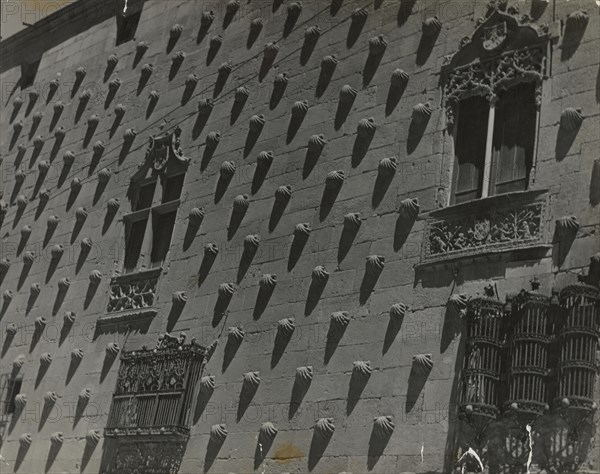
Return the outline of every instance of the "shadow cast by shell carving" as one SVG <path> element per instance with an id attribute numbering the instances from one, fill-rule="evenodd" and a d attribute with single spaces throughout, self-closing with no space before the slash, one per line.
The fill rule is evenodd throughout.
<path id="1" fill-rule="evenodd" d="M 304 311 L 304 316 L 310 316 L 316 307 L 324 291 L 329 278 L 329 273 L 325 267 L 321 265 L 315 267 L 311 276 L 311 283 L 309 288 Z"/>
<path id="2" fill-rule="evenodd" d="M 334 433 L 335 429 L 334 418 L 320 418 L 315 423 L 313 430 L 313 435 L 309 451 L 308 462 L 308 468 L 311 472 L 316 466 L 323 455 Z"/>
<path id="3" fill-rule="evenodd" d="M 406 398 L 405 411 L 407 414 L 413 409 L 424 387 L 433 366 L 433 362 L 431 354 L 418 354 L 413 356 L 413 361 L 409 378 Z"/>
<path id="4" fill-rule="evenodd" d="M 253 319 L 257 320 L 261 317 L 265 310 L 275 290 L 277 283 L 277 279 L 276 275 L 272 274 L 263 274 L 259 282 L 259 290 L 256 299 L 256 301 L 253 312 Z"/>
<path id="5" fill-rule="evenodd" d="M 243 380 L 239 398 L 236 420 L 239 422 L 243 417 L 258 389 L 261 382 L 260 373 L 256 371 L 254 372 L 248 372 L 243 375 Z"/>
<path id="6" fill-rule="evenodd" d="M 304 366 L 297 368 L 291 397 L 288 410 L 288 419 L 292 419 L 294 417 L 310 387 L 313 377 L 313 366 Z"/>
<path id="7" fill-rule="evenodd" d="M 390 309 L 389 314 L 389 318 L 383 345 L 382 354 L 385 355 L 395 340 L 397 335 L 401 328 L 408 307 L 402 303 L 395 303 Z"/>
<path id="8" fill-rule="evenodd" d="M 218 294 L 213 313 L 212 327 L 216 327 L 224 316 L 227 314 L 227 308 L 233 296 L 237 289 L 233 283 L 221 283 L 218 288 Z"/>
<path id="9" fill-rule="evenodd" d="M 241 256 L 237 274 L 237 284 L 241 283 L 249 268 L 258 250 L 260 243 L 260 235 L 256 234 L 251 234 L 244 237 L 242 257 Z"/>
<path id="10" fill-rule="evenodd" d="M 312 231 L 312 226 L 308 223 L 300 223 L 295 226 L 292 243 L 290 249 L 287 268 L 289 272 L 294 268 L 300 258 Z"/>
<path id="11" fill-rule="evenodd" d="M 355 407 L 359 401 L 364 390 L 371 376 L 373 370 L 370 361 L 361 360 L 353 362 L 353 369 L 349 384 L 346 405 L 346 414 L 347 416 L 351 415 Z"/>
<path id="12" fill-rule="evenodd" d="M 341 340 L 351 319 L 347 311 L 338 311 L 331 314 L 330 319 L 330 323 L 326 339 L 324 359 L 324 363 L 327 364 L 333 355 Z"/>
<path id="13" fill-rule="evenodd" d="M 208 445 L 207 445 L 203 469 L 204 474 L 208 472 L 216 459 L 228 435 L 228 431 L 225 424 L 216 424 L 210 428 Z"/>
<path id="14" fill-rule="evenodd" d="M 256 449 L 255 448 L 254 465 L 254 470 L 258 469 L 263 462 L 265 460 L 270 449 L 278 432 L 278 430 L 272 422 L 264 422 L 259 431 Z"/>
<path id="15" fill-rule="evenodd" d="M 269 221 L 269 232 L 273 232 L 278 224 L 285 211 L 290 200 L 291 199 L 293 190 L 291 185 L 283 185 L 278 188 L 275 192 L 274 200 Z"/>
<path id="16" fill-rule="evenodd" d="M 369 442 L 369 446 L 367 460 L 367 468 L 369 471 L 373 470 L 387 446 L 395 428 L 395 424 L 391 416 L 379 416 L 374 419 L 373 426 Z"/>
<path id="17" fill-rule="evenodd" d="M 294 318 L 285 318 L 277 322 L 277 331 L 271 358 L 271 368 L 273 368 L 277 365 L 284 353 L 294 333 L 296 327 Z"/>
<path id="18" fill-rule="evenodd" d="M 385 257 L 378 255 L 371 255 L 366 258 L 365 270 L 359 293 L 359 302 L 362 306 L 367 302 L 385 266 Z"/>
<path id="19" fill-rule="evenodd" d="M 222 374 L 226 371 L 236 354 L 243 341 L 245 334 L 243 328 L 240 326 L 229 327 L 227 341 L 224 351 L 223 361 L 222 366 Z"/>

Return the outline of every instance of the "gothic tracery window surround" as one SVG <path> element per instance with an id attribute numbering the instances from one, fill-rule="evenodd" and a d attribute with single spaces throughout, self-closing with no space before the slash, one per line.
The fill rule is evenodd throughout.
<path id="1" fill-rule="evenodd" d="M 123 313 L 144 316 L 154 316 L 157 312 L 147 309 L 153 307 L 159 277 L 169 252 L 189 159 L 184 156 L 179 144 L 180 129 L 176 128 L 164 134 L 151 138 L 144 162 L 132 178 L 128 194 L 131 204 L 131 212 L 123 216 L 124 251 L 120 265 L 122 272 L 112 278 L 108 305 L 106 312 L 110 314 Z"/>
<path id="2" fill-rule="evenodd" d="M 481 19 L 472 37 L 464 38 L 457 53 L 447 59 L 442 72 L 447 122 L 455 137 L 455 157 L 453 169 L 451 204 L 463 202 L 509 192 L 526 190 L 531 179 L 534 163 L 536 134 L 538 126 L 538 111 L 541 101 L 542 83 L 546 73 L 546 61 L 549 35 L 546 27 L 533 25 L 526 15 L 519 17 L 515 10 L 501 11 L 497 9 L 491 9 L 486 19 Z"/>

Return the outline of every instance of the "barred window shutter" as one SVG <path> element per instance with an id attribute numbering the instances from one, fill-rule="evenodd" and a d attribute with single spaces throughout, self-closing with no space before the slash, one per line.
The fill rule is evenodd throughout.
<path id="1" fill-rule="evenodd" d="M 459 111 L 459 120 L 456 139 L 455 153 L 456 157 L 455 171 L 454 202 L 459 203 L 475 199 L 481 197 L 485 158 L 488 117 L 490 105 L 483 97 L 473 97 L 461 101 Z"/>

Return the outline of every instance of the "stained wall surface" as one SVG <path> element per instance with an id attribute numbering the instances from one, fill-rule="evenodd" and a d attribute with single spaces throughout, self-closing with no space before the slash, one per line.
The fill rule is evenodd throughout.
<path id="1" fill-rule="evenodd" d="M 431 473 L 453 472 L 457 458 L 468 446 L 459 440 L 458 389 L 464 354 L 464 332 L 460 318 L 448 317 L 446 304 L 451 294 L 482 295 L 484 286 L 493 283 L 500 298 L 530 287 L 530 279 L 537 277 L 544 293 L 576 282 L 600 247 L 598 201 L 600 19 L 594 2 L 585 5 L 590 19 L 578 38 L 564 42 L 566 16 L 581 8 L 580 2 L 548 1 L 534 23 L 548 23 L 551 36 L 542 91 L 532 189 L 547 190 L 543 232 L 546 246 L 533 252 L 509 252 L 490 259 L 470 255 L 449 265 L 421 266 L 428 212 L 449 205 L 453 158 L 453 137 L 448 131 L 440 77 L 447 56 L 457 51 L 462 38 L 471 35 L 487 9 L 487 1 L 381 1 L 303 2 L 300 17 L 285 36 L 288 2 L 242 2 L 228 25 L 224 2 L 146 0 L 134 40 L 116 46 L 117 25 L 113 12 L 122 5 L 79 1 L 2 43 L 2 198 L 7 207 L 2 224 L 2 257 L 11 261 L 0 285 L 14 294 L 2 308 L 2 373 L 7 381 L 15 358 L 23 353 L 26 361 L 19 372 L 28 403 L 20 416 L 5 415 L 1 450 L 9 472 L 102 472 L 113 454 L 104 438 L 94 449 L 86 448 L 86 433 L 106 425 L 120 361 L 106 362 L 106 345 L 115 341 L 124 351 L 153 346 L 160 333 L 184 331 L 203 345 L 221 341 L 203 373 L 215 375 L 216 387 L 209 401 L 198 406 L 179 472 L 332 472 Z M 123 272 L 125 229 L 123 216 L 132 210 L 128 195 L 131 178 L 145 158 L 149 137 L 175 129 L 181 127 L 180 147 L 190 159 L 170 249 L 157 286 L 154 318 L 101 326 L 96 323 L 106 314 L 111 278 Z M 600 459 L 592 443 L 579 451 L 565 447 L 555 472 L 597 472 Z M 576 215 L 580 228 L 563 256 L 554 236 L 556 219 Z M 385 447 L 370 448 L 374 417 L 392 415 L 396 427 Z M 581 108 L 585 118 L 573 139 L 560 138 L 560 113 L 568 107 Z M 243 373 L 259 370 L 261 383 L 244 415 L 238 416 Z M 262 463 L 256 466 L 258 430 L 268 420 L 280 430 Z M 209 428 L 224 422 L 230 434 L 213 460 L 207 453 Z M 351 319 L 339 343 L 328 342 L 331 313 L 346 310 Z M 333 418 L 336 431 L 326 446 L 313 442 L 313 426 L 319 418 Z M 214 315 L 218 286 L 229 281 L 238 287 L 225 313 Z M 311 365 L 315 375 L 303 398 L 293 394 L 296 368 Z M 408 228 L 399 218 L 400 202 L 417 197 L 421 208 L 418 218 Z M 297 330 L 285 348 L 276 346 L 277 321 L 294 317 Z M 351 383 L 354 361 L 369 361 L 374 371 L 363 388 Z M 22 62 L 41 57 L 34 85 L 21 91 Z M 433 113 L 420 133 L 413 132 L 413 106 L 429 102 Z M 236 230 L 230 218 L 235 197 L 249 195 L 249 207 Z M 425 378 L 414 377 L 413 355 L 430 354 L 434 365 Z M 390 88 L 392 74 L 398 67 L 410 75 L 405 91 L 396 99 Z M 433 42 L 423 40 L 422 22 L 436 14 L 443 27 Z M 242 325 L 246 336 L 236 353 L 226 346 L 228 327 Z M 372 117 L 377 127 L 369 144 L 356 137 L 359 120 Z M 261 242 L 245 273 L 244 237 L 258 233 Z M 386 264 L 377 279 L 365 274 L 367 256 L 384 255 Z M 278 283 L 269 298 L 259 295 L 259 282 L 263 274 L 276 274 Z M 303 249 L 294 244 L 295 225 L 308 222 L 313 229 Z M 282 211 L 273 203 L 276 190 L 284 184 L 293 187 L 292 197 Z M 338 192 L 324 191 L 327 174 L 338 169 L 346 176 Z M 344 230 L 344 215 L 358 211 L 363 221 L 355 236 Z M 273 161 L 263 181 L 256 166 L 260 151 L 273 151 Z M 205 244 L 215 243 L 220 251 L 211 268 L 201 270 Z M 327 141 L 319 157 L 306 152 L 310 137 L 322 133 Z M 382 57 L 369 56 L 369 40 L 381 35 L 388 41 Z M 206 212 L 200 228 L 190 235 L 188 213 L 200 207 Z M 391 180 L 381 179 L 379 163 L 394 157 L 398 166 Z M 399 302 L 409 308 L 398 328 L 390 320 L 390 307 Z M 311 272 L 320 264 L 330 272 L 324 289 L 313 283 Z M 348 84 L 358 92 L 348 111 L 340 102 L 340 90 Z M 78 395 L 86 387 L 93 393 L 83 416 L 76 415 Z M 547 442 L 540 440 L 534 463 L 548 470 Z M 198 100 L 211 99 L 215 105 L 207 120 L 198 119 Z M 219 178 L 223 161 L 235 162 L 237 170 L 228 184 Z M 287 74 L 287 87 L 279 100 L 274 100 L 274 82 L 278 74 Z M 304 30 L 317 24 L 321 32 L 313 48 L 307 46 Z M 251 116 L 264 115 L 265 124 L 257 137 L 249 132 Z M 188 300 L 181 311 L 173 310 L 172 293 L 185 290 Z M 270 41 L 280 46 L 272 65 L 264 60 L 263 49 Z M 498 472 L 521 472 L 527 459 L 506 459 L 496 464 L 517 464 Z M 308 110 L 301 121 L 291 118 L 296 101 L 308 101 Z M 55 390 L 61 397 L 49 412 L 44 410 L 44 393 Z M 322 69 L 322 59 L 333 54 L 338 61 L 329 79 Z M 201 14 L 213 10 L 216 17 L 205 35 L 201 33 Z M 234 105 L 235 90 L 244 85 L 250 93 L 243 106 Z M 206 136 L 216 130 L 221 136 L 215 151 L 207 151 Z M 254 42 L 248 41 L 252 21 L 261 17 L 263 26 Z M 233 67 L 221 90 L 218 68 L 227 61 Z M 60 451 L 54 452 L 49 438 L 57 431 L 65 435 Z M 529 0 L 507 2 L 525 14 L 533 8 Z M 80 241 L 87 237 L 94 243 L 89 255 L 81 258 Z M 18 440 L 23 433 L 31 433 L 32 443 L 24 455 Z M 62 243 L 65 252 L 58 262 L 51 262 L 51 248 Z M 186 80 L 191 73 L 199 79 L 187 102 Z M 63 314 L 71 310 L 78 315 L 72 327 L 63 327 Z M 114 217 L 107 210 L 107 202 L 116 197 L 121 205 Z M 170 44 L 170 31 L 175 24 L 183 25 L 181 36 Z M 71 279 L 64 299 L 58 297 L 60 279 Z M 47 318 L 41 337 L 34 336 L 37 317 Z M 112 171 L 106 187 L 99 184 L 99 172 L 106 168 Z M 154 65 L 146 84 L 139 80 L 144 64 Z M 78 347 L 84 351 L 82 362 L 73 365 L 70 354 Z M 367 11 L 363 26 L 351 16 L 358 7 Z M 89 274 L 98 269 L 103 277 L 92 291 Z M 138 42 L 150 43 L 144 56 L 135 61 Z M 113 98 L 109 95 L 109 83 L 117 77 L 122 82 Z M 72 167 L 65 167 L 62 156 L 69 150 L 76 156 Z M 75 211 L 83 206 L 89 215 L 78 227 Z M 84 66 L 86 76 L 75 91 L 76 69 Z M 26 251 L 33 251 L 36 259 L 28 269 L 22 261 Z M 129 148 L 123 142 L 128 128 L 138 132 Z M 180 50 L 186 55 L 177 71 L 171 58 Z M 91 149 L 99 139 L 106 147 L 99 158 Z M 53 356 L 46 371 L 39 364 L 44 352 Z M 149 92 L 161 94 L 153 110 L 149 110 Z M 9 339 L 4 328 L 14 322 L 19 330 Z M 47 101 L 51 81 L 58 79 L 58 91 Z M 83 106 L 78 96 L 88 88 L 92 98 Z M 107 58 L 117 54 L 117 66 L 107 72 Z M 127 108 L 120 122 L 114 113 L 118 103 Z M 47 230 L 50 216 L 60 219 L 56 230 Z M 93 133 L 87 124 L 93 114 L 100 118 Z M 20 195 L 29 198 L 23 212 L 17 209 Z M 39 98 L 30 106 L 29 90 L 39 90 Z M 83 185 L 78 193 L 70 189 L 74 177 Z M 48 162 L 49 171 L 40 177 L 39 163 Z M 43 187 L 51 193 L 47 203 L 39 198 Z M 33 283 L 42 285 L 38 296 L 30 296 Z M 54 137 L 59 126 L 66 132 L 62 142 Z M 31 235 L 23 241 L 22 226 L 31 226 Z M 210 48 L 218 34 L 223 38 L 220 48 Z M 13 103 L 19 95 L 25 102 L 16 112 Z M 33 124 L 36 113 L 44 114 L 37 128 Z M 14 133 L 13 125 L 21 120 L 22 130 Z"/>

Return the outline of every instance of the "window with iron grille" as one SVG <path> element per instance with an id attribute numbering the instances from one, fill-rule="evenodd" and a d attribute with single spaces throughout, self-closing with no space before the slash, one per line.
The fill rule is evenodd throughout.
<path id="1" fill-rule="evenodd" d="M 143 349 L 139 351 L 122 352 L 116 386 L 104 434 L 110 437 L 126 436 L 161 435 L 188 436 L 197 397 L 197 383 L 201 374 L 205 358 L 205 349 L 193 341 L 186 345 L 184 333 L 178 338 L 165 334 L 159 338 L 159 342 L 154 350 Z"/>

